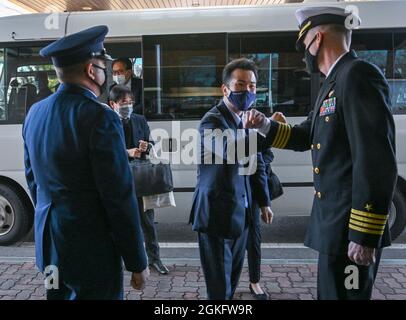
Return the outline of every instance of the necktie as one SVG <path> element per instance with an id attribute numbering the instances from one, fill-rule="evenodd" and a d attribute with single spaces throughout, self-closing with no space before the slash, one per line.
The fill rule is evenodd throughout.
<path id="1" fill-rule="evenodd" d="M 122 122 L 124 134 L 125 140 L 126 148 L 129 149 L 133 148 L 132 144 L 132 131 L 130 123 L 130 119 L 122 119 Z"/>
<path id="2" fill-rule="evenodd" d="M 238 126 L 238 129 L 244 129 L 243 126 L 243 122 L 241 118 L 240 119 Z"/>
<path id="3" fill-rule="evenodd" d="M 245 208 L 247 208 L 249 207 L 248 198 L 248 193 L 249 191 L 247 183 L 249 183 L 248 179 L 250 178 L 246 175 L 243 176 L 244 179 L 245 195 L 244 199 L 245 203 Z M 238 129 L 244 129 L 243 126 L 243 122 L 241 118 L 240 121 L 238 125 Z M 244 133 L 247 137 L 248 133 L 248 129 L 243 130 L 245 131 Z M 245 164 L 244 167 L 246 166 Z"/>

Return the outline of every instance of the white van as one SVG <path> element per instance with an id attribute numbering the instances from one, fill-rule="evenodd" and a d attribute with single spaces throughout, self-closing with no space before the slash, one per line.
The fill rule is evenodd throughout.
<path id="1" fill-rule="evenodd" d="M 56 14 L 39 14 L 0 18 L 0 244 L 10 244 L 22 238 L 32 226 L 33 208 L 27 190 L 23 168 L 23 143 L 21 135 L 22 125 L 27 111 L 34 102 L 43 97 L 44 85 L 54 92 L 58 84 L 51 62 L 39 56 L 39 50 L 53 40 L 95 25 L 106 24 L 110 29 L 105 48 L 114 57 L 130 57 L 134 62 L 134 73 L 143 79 L 143 114 L 147 117 L 151 129 L 164 128 L 170 133 L 169 138 L 162 142 L 163 150 L 170 152 L 176 158 L 188 142 L 179 139 L 179 133 L 189 128 L 197 128 L 200 118 L 220 100 L 221 71 L 227 62 L 237 57 L 247 57 L 256 61 L 259 71 L 257 107 L 268 114 L 281 110 L 292 124 L 300 123 L 310 111 L 322 79 L 315 75 L 310 77 L 305 71 L 302 54 L 296 52 L 294 46 L 298 29 L 293 12 L 303 5 L 290 4 L 265 7 L 238 7 L 129 11 L 80 12 Z M 356 1 L 330 5 L 343 6 L 353 5 L 352 10 L 358 10 L 363 22 L 362 27 L 353 34 L 353 46 L 359 56 L 380 66 L 391 86 L 392 108 L 396 123 L 399 178 L 389 220 L 393 238 L 401 233 L 406 223 L 406 22 L 406 1 L 378 1 L 368 2 Z M 275 150 L 273 168 L 284 185 L 285 195 L 273 203 L 274 210 L 280 215 L 309 216 L 313 195 L 311 154 Z M 187 222 L 196 180 L 196 165 L 173 164 L 173 171 L 177 206 L 158 215 L 158 222 Z"/>

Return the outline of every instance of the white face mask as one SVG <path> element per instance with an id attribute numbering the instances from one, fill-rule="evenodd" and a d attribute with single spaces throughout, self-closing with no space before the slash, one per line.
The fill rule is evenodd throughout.
<path id="1" fill-rule="evenodd" d="M 113 77 L 113 81 L 117 83 L 118 85 L 122 85 L 126 83 L 126 80 L 125 75 L 116 75 L 114 76 Z"/>
<path id="2" fill-rule="evenodd" d="M 133 105 L 131 104 L 125 104 L 127 105 L 122 105 L 117 109 L 115 109 L 116 113 L 120 116 L 121 119 L 125 119 L 130 118 L 131 115 L 133 111 Z"/>

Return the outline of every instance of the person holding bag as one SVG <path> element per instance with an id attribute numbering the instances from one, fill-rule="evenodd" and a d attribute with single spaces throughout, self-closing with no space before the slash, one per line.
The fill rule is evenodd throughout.
<path id="1" fill-rule="evenodd" d="M 111 89 L 109 97 L 109 103 L 111 107 L 119 116 L 123 127 L 127 152 L 130 161 L 137 159 L 145 160 L 149 150 L 150 129 L 144 116 L 133 113 L 133 106 L 134 96 L 130 89 L 126 86 L 120 85 L 116 85 Z M 141 218 L 141 222 L 149 264 L 150 268 L 161 274 L 165 275 L 169 273 L 168 269 L 162 262 L 160 258 L 159 245 L 157 238 L 157 233 L 154 221 L 154 210 L 144 210 L 144 205 L 142 197 L 139 194 L 137 198 Z"/>

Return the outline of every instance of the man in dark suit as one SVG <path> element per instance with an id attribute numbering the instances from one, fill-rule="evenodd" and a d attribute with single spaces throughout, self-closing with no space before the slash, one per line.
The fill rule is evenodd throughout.
<path id="1" fill-rule="evenodd" d="M 245 152 L 240 152 L 242 147 L 247 147 L 250 141 L 256 138 L 261 146 L 265 146 L 265 139 L 253 130 L 247 131 L 243 130 L 241 116 L 255 102 L 256 94 L 257 69 L 252 61 L 245 59 L 240 59 L 231 62 L 224 68 L 222 89 L 224 97 L 221 103 L 210 110 L 202 119 L 199 128 L 202 143 L 201 148 L 201 162 L 198 166 L 197 186 L 194 195 L 190 219 L 194 230 L 198 232 L 199 250 L 207 288 L 208 298 L 216 300 L 230 300 L 233 296 L 238 283 L 243 264 L 247 241 L 247 227 L 251 216 L 252 204 L 252 193 L 249 177 L 255 172 L 257 162 L 262 161 L 262 157 L 254 150 L 245 148 Z M 227 136 L 227 142 L 223 143 L 223 135 Z M 250 161 L 245 164 L 247 156 Z"/>
<path id="2" fill-rule="evenodd" d="M 43 100 L 52 94 L 52 92 L 49 88 L 49 83 L 48 76 L 47 72 L 41 71 L 42 72 L 38 72 L 36 78 L 38 84 L 38 88 L 37 101 Z"/>
<path id="3" fill-rule="evenodd" d="M 113 81 L 116 83 L 111 86 L 109 92 L 116 85 L 124 85 L 128 87 L 131 91 L 134 97 L 133 106 L 135 113 L 142 115 L 143 113 L 142 97 L 143 89 L 142 79 L 136 78 L 133 74 L 133 64 L 129 58 L 119 58 L 113 61 L 112 65 Z"/>
<path id="4" fill-rule="evenodd" d="M 305 51 L 305 59 L 309 72 L 314 73 L 322 72 L 326 78 L 319 92 L 314 109 L 303 123 L 292 127 L 286 124 L 269 120 L 254 110 L 247 115 L 246 127 L 257 127 L 262 134 L 266 134 L 272 147 L 301 151 L 312 150 L 315 193 L 310 223 L 305 244 L 319 252 L 318 271 L 318 299 L 351 300 L 370 299 L 383 247 L 389 246 L 391 242 L 387 220 L 397 179 L 397 169 L 395 149 L 395 127 L 390 105 L 389 86 L 383 74 L 376 66 L 358 58 L 354 51 L 350 51 L 351 35 L 350 24 L 358 25 L 359 18 L 355 14 L 336 7 L 308 7 L 297 11 L 300 28 L 297 49 Z"/>
<path id="5" fill-rule="evenodd" d="M 145 159 L 148 152 L 150 140 L 150 129 L 144 116 L 134 114 L 132 106 L 134 96 L 128 87 L 121 85 L 117 85 L 112 88 L 109 95 L 109 101 L 110 105 L 113 109 L 119 115 L 123 128 L 127 152 L 130 160 L 139 159 Z M 142 197 L 138 197 L 138 201 L 142 227 L 145 241 L 146 250 L 150 267 L 161 274 L 168 274 L 169 270 L 162 262 L 160 258 L 159 245 L 154 220 L 154 209 L 144 211 L 144 206 Z"/>
<path id="6" fill-rule="evenodd" d="M 106 78 L 105 60 L 109 58 L 105 53 L 103 41 L 108 31 L 107 26 L 98 26 L 64 37 L 41 50 L 42 57 L 52 57 L 58 78 L 62 83 L 57 92 L 44 100 L 33 105 L 26 119 L 23 131 L 25 151 L 25 167 L 27 181 L 35 207 L 35 231 L 36 263 L 41 272 L 56 268 L 58 282 L 47 288 L 47 299 L 123 299 L 123 280 L 122 259 L 127 270 L 132 272 L 131 285 L 140 290 L 144 285 L 148 272 L 133 181 L 126 154 L 120 121 L 115 113 L 97 100 L 105 88 Z"/>

